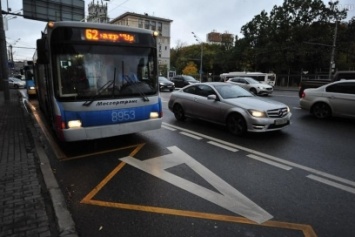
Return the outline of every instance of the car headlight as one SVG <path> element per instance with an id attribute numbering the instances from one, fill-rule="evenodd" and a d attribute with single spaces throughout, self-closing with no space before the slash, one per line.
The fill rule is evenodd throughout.
<path id="1" fill-rule="evenodd" d="M 258 118 L 263 118 L 267 117 L 265 112 L 256 110 L 248 110 L 248 111 L 251 115 L 252 116 Z"/>

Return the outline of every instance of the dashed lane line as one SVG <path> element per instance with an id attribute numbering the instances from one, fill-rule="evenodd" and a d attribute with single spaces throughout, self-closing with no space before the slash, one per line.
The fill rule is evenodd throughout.
<path id="1" fill-rule="evenodd" d="M 266 160 L 272 161 L 273 164 L 279 163 L 279 165 L 284 165 L 284 168 L 288 167 L 293 168 L 297 168 L 308 172 L 312 174 L 307 176 L 307 177 L 325 184 L 342 189 L 343 190 L 352 193 L 355 187 L 355 182 L 350 180 L 346 179 L 318 170 L 286 160 L 270 155 L 261 152 L 245 147 L 238 145 L 219 139 L 206 135 L 196 132 L 163 122 L 163 125 L 182 131 L 185 133 L 190 133 L 194 135 L 205 139 L 209 141 L 208 143 L 211 141 L 224 145 L 224 146 L 233 148 L 247 152 L 254 156 L 253 158 L 258 157 L 262 158 L 263 162 Z"/>
<path id="2" fill-rule="evenodd" d="M 334 187 L 338 189 L 345 190 L 343 191 L 349 192 L 355 194 L 355 188 L 352 188 L 335 182 L 330 180 L 319 177 L 315 175 L 307 175 L 306 177 L 318 182 Z"/>

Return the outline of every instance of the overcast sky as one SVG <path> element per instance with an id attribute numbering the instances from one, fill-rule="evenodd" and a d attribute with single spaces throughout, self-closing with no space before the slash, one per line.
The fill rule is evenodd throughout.
<path id="1" fill-rule="evenodd" d="M 232 34 L 241 36 L 240 31 L 242 26 L 253 19 L 253 17 L 264 10 L 269 14 L 274 5 L 280 6 L 285 0 L 222 0 L 218 1 L 192 0 L 188 1 L 184 0 L 111 0 L 107 2 L 109 19 L 112 19 L 126 12 L 132 12 L 140 14 L 146 13 L 153 16 L 172 20 L 171 29 L 171 47 L 175 47 L 177 43 L 183 43 L 189 45 L 197 43 L 191 32 L 194 32 L 201 41 L 205 41 L 207 33 L 214 31 L 222 33 L 227 32 Z M 33 55 L 36 42 L 45 26 L 46 23 L 42 21 L 36 21 L 18 17 L 8 20 L 8 30 L 5 31 L 6 39 L 8 45 L 13 45 L 13 55 L 15 61 L 24 60 L 31 60 Z M 6 10 L 7 7 L 11 8 L 12 12 L 19 12 L 22 8 L 22 0 L 1 0 L 2 10 Z M 339 7 L 349 9 L 347 21 L 355 15 L 355 4 L 354 0 L 339 0 Z M 85 15 L 88 11 L 88 6 L 93 0 L 85 0 Z M 322 1 L 327 5 L 329 1 Z M 6 18 L 13 18 L 9 14 Z M 96 3 L 102 0 L 94 0 Z"/>

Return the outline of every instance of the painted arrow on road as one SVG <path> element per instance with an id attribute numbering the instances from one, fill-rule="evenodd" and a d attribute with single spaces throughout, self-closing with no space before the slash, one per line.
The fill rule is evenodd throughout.
<path id="1" fill-rule="evenodd" d="M 224 208 L 234 213 L 245 217 L 260 224 L 274 217 L 264 210 L 237 190 L 201 164 L 177 147 L 173 146 L 167 148 L 173 153 L 142 161 L 130 156 L 119 159 L 128 164 L 154 176 L 171 184 Z M 218 192 L 213 191 L 169 172 L 165 170 L 182 164 L 187 165 L 205 180 L 213 186 Z"/>

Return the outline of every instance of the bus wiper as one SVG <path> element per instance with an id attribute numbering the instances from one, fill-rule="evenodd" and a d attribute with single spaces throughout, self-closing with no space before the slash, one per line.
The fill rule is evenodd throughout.
<path id="1" fill-rule="evenodd" d="M 88 100 L 83 103 L 83 106 L 89 106 L 94 102 L 97 97 L 97 96 L 101 95 L 102 92 L 110 86 L 116 82 L 114 80 L 110 80 L 98 89 L 98 93 L 97 94 L 93 96 Z"/>
<path id="2" fill-rule="evenodd" d="M 122 61 L 122 79 L 124 83 L 124 79 L 127 83 L 125 86 L 125 87 L 130 86 L 134 86 L 137 90 L 140 95 L 140 97 L 141 95 L 144 102 L 149 101 L 149 98 L 145 95 L 141 89 L 139 89 L 139 85 L 136 84 L 140 82 L 139 81 L 137 82 L 138 81 L 133 81 L 127 74 L 125 77 L 125 61 Z"/>
<path id="3" fill-rule="evenodd" d="M 114 75 L 113 84 L 112 93 L 112 97 L 114 97 L 115 93 L 115 89 L 116 75 L 116 66 L 114 69 Z"/>
<path id="4" fill-rule="evenodd" d="M 128 76 L 126 76 L 125 79 L 128 83 L 127 82 L 127 86 L 131 86 L 135 87 L 142 98 L 145 102 L 149 101 L 149 99 L 145 94 L 139 87 L 139 83 L 140 84 L 145 82 L 141 82 L 137 81 L 139 82 L 134 81 Z"/>

